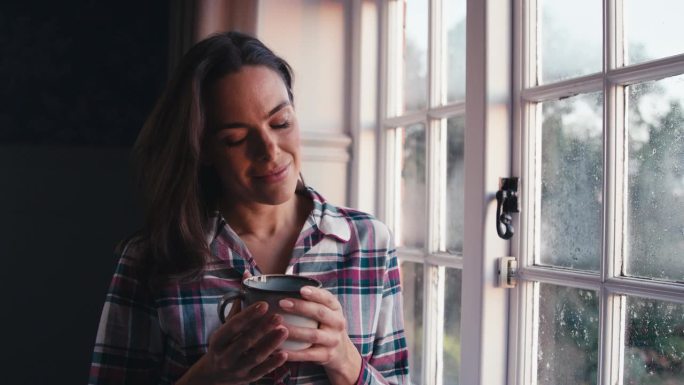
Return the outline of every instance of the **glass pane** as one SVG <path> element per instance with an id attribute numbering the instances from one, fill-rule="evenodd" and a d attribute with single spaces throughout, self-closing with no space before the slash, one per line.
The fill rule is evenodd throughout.
<path id="1" fill-rule="evenodd" d="M 551 102 L 543 103 L 541 178 L 541 222 L 538 229 L 540 237 L 540 263 L 571 268 L 590 270 L 598 270 L 600 264 L 602 232 L 602 175 L 603 171 L 602 150 L 602 115 L 603 101 L 602 94 L 587 94 Z"/>
<path id="2" fill-rule="evenodd" d="M 463 117 L 455 117 L 447 120 L 447 165 L 446 218 L 445 251 L 456 254 L 461 254 L 463 249 L 464 213 L 464 136 L 465 121 Z"/>
<path id="3" fill-rule="evenodd" d="M 672 385 L 684 383 L 684 305 L 666 302 L 636 298 L 627 298 L 627 328 L 625 338 L 625 352 L 624 385 L 631 385 L 649 384 L 654 385 Z"/>
<path id="4" fill-rule="evenodd" d="M 624 0 L 625 23 L 626 55 L 625 60 L 627 65 L 684 53 L 684 39 L 682 39 L 682 15 L 684 15 L 684 2 L 669 0 Z"/>
<path id="5" fill-rule="evenodd" d="M 404 111 L 413 111 L 426 108 L 427 104 L 427 71 L 428 23 L 428 0 L 405 0 L 403 61 L 404 103 L 403 102 Z"/>
<path id="6" fill-rule="evenodd" d="M 603 2 L 599 0 L 545 0 L 537 2 L 540 6 L 540 45 L 538 55 L 541 70 L 539 83 L 547 83 L 598 72 L 602 71 L 602 6 Z"/>
<path id="7" fill-rule="evenodd" d="M 444 330 L 443 353 L 443 384 L 455 385 L 459 384 L 460 361 L 461 347 L 460 331 L 461 319 L 461 292 L 462 270 L 458 269 L 452 269 L 446 268 L 446 276 L 444 312 Z"/>
<path id="8" fill-rule="evenodd" d="M 564 385 L 571 384 L 578 385 L 597 384 L 598 354 L 599 301 L 597 292 L 547 284 L 540 284 L 539 326 L 538 347 L 538 362 L 537 376 L 539 385 Z"/>
<path id="9" fill-rule="evenodd" d="M 446 67 L 447 89 L 447 101 L 451 102 L 465 99 L 465 75 L 466 19 L 466 0 L 445 0 L 443 3 L 443 22 L 446 32 Z"/>
<path id="10" fill-rule="evenodd" d="M 423 328 L 423 265 L 409 262 L 400 262 L 401 280 L 404 304 L 404 313 L 405 331 L 409 353 L 410 377 L 413 384 L 422 384 Z"/>
<path id="11" fill-rule="evenodd" d="M 399 223 L 401 237 L 398 243 L 402 246 L 420 248 L 424 246 L 426 222 L 426 133 L 424 124 L 415 124 L 400 130 L 402 141 L 401 190 L 398 199 L 401 211 Z"/>
<path id="12" fill-rule="evenodd" d="M 628 87 L 628 133 L 629 147 L 628 166 L 627 251 L 625 274 L 653 278 L 680 281 L 684 280 L 684 260 L 682 253 L 684 246 L 684 75 L 658 81 L 639 84 Z"/>

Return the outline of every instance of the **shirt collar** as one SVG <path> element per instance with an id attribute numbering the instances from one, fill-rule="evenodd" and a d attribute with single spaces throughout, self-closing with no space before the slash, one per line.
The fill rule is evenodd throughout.
<path id="1" fill-rule="evenodd" d="M 306 191 L 313 201 L 314 207 L 309 218 L 318 229 L 320 231 L 327 236 L 332 237 L 342 242 L 346 242 L 350 240 L 351 236 L 351 230 L 349 221 L 343 210 L 327 202 L 320 194 L 310 187 L 306 187 Z"/>

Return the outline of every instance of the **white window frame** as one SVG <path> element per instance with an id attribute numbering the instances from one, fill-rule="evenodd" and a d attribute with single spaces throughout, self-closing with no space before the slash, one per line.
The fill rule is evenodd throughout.
<path id="1" fill-rule="evenodd" d="M 420 251 L 398 250 L 400 260 L 424 264 L 424 301 L 423 318 L 424 326 L 423 385 L 442 385 L 441 371 L 444 365 L 441 353 L 445 268 L 463 269 L 462 288 L 463 296 L 461 306 L 461 384 L 505 384 L 507 375 L 508 310 L 509 291 L 497 286 L 496 260 L 511 253 L 510 243 L 497 237 L 494 222 L 496 203 L 494 199 L 500 177 L 511 176 L 511 46 L 511 5 L 509 1 L 491 0 L 467 0 L 467 42 L 466 87 L 469 91 L 467 103 L 452 103 L 445 106 L 436 105 L 443 90 L 430 86 L 428 90 L 429 108 L 420 112 L 387 119 L 387 85 L 390 74 L 383 70 L 388 64 L 388 3 L 393 0 L 375 0 L 378 19 L 378 56 L 370 67 L 378 69 L 377 130 L 376 185 L 375 190 L 375 214 L 390 225 L 394 218 L 392 210 L 383 204 L 391 199 L 392 189 L 385 187 L 393 171 L 386 147 L 393 138 L 388 134 L 393 127 L 403 127 L 420 122 L 426 124 L 427 146 L 432 149 L 445 145 L 446 127 L 433 120 L 465 115 L 465 188 L 464 235 L 463 256 L 457 256 L 440 253 L 436 234 L 443 228 L 443 219 L 428 220 L 425 249 Z M 362 90 L 359 84 L 366 68 L 361 53 L 369 32 L 357 33 L 363 27 L 359 21 L 365 16 L 362 5 L 369 0 L 351 0 L 348 5 L 350 34 L 350 80 L 349 93 L 350 129 L 353 139 L 351 205 L 363 200 L 363 191 L 369 180 L 363 179 L 359 160 L 362 147 L 358 111 Z M 436 85 L 440 60 L 434 46 L 443 44 L 436 36 L 441 19 L 438 0 L 430 0 L 430 34 L 428 78 Z M 432 189 L 439 188 L 438 172 L 445 172 L 444 160 L 434 156 L 435 151 L 428 150 L 430 167 L 427 184 Z M 438 213 L 446 198 L 428 200 L 428 208 Z"/>
<path id="2" fill-rule="evenodd" d="M 431 191 L 442 191 L 441 182 L 446 179 L 446 161 L 437 154 L 446 154 L 446 125 L 442 119 L 463 115 L 465 111 L 465 101 L 441 106 L 443 90 L 440 86 L 443 75 L 443 63 L 440 54 L 442 49 L 440 0 L 429 0 L 427 92 L 427 108 L 421 111 L 405 113 L 387 119 L 390 110 L 397 111 L 402 101 L 396 98 L 401 92 L 388 93 L 389 85 L 393 83 L 399 89 L 402 85 L 402 71 L 395 66 L 387 66 L 394 45 L 402 44 L 389 33 L 392 1 L 381 2 L 381 21 L 380 25 L 382 66 L 387 71 L 381 71 L 380 126 L 380 138 L 383 154 L 381 185 L 388 186 L 390 181 L 398 182 L 400 159 L 392 159 L 392 149 L 401 146 L 400 139 L 393 131 L 396 127 L 406 127 L 418 123 L 424 124 L 426 132 L 426 190 Z M 432 215 L 445 212 L 445 193 L 435 199 L 435 194 L 428 193 L 426 209 L 428 213 L 427 227 L 425 234 L 425 247 L 421 250 L 398 248 L 397 253 L 400 261 L 423 264 L 423 319 L 422 385 L 442 385 L 442 372 L 444 367 L 442 349 L 444 326 L 444 299 L 446 268 L 462 269 L 463 264 L 462 257 L 440 252 L 440 241 L 444 226 L 444 215 Z M 384 189 L 385 199 L 381 200 L 382 217 L 399 234 L 398 205 L 391 207 L 386 204 L 395 201 L 394 193 L 398 187 Z"/>
<path id="3" fill-rule="evenodd" d="M 517 248 L 520 265 L 520 281 L 516 296 L 512 300 L 511 328 L 509 353 L 511 360 L 509 371 L 510 383 L 521 385 L 536 384 L 539 284 L 534 282 L 548 283 L 597 291 L 600 299 L 599 373 L 598 384 L 603 385 L 622 384 L 624 348 L 626 295 L 684 304 L 684 285 L 675 283 L 622 276 L 624 234 L 626 178 L 625 112 L 624 87 L 637 83 L 655 80 L 684 73 L 684 54 L 639 64 L 622 67 L 622 0 L 603 0 L 604 47 L 602 72 L 546 85 L 534 86 L 535 74 L 535 33 L 531 33 L 536 16 L 536 0 L 514 0 L 514 86 L 515 172 L 522 176 L 523 206 L 525 210 L 520 217 L 520 235 Z M 540 185 L 540 168 L 525 155 L 532 151 L 540 151 L 534 137 L 539 131 L 537 103 L 590 92 L 604 92 L 604 121 L 603 252 L 600 270 L 596 273 L 534 265 L 534 260 L 539 234 L 535 234 L 534 222 L 538 220 L 540 196 L 535 187 Z"/>

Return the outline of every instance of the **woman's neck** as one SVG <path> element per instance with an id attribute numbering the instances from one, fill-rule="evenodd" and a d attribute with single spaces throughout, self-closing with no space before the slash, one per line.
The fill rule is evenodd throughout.
<path id="1" fill-rule="evenodd" d="M 294 194 L 291 199 L 279 205 L 270 205 L 251 202 L 247 204 L 220 205 L 220 210 L 226 220 L 232 229 L 240 236 L 249 236 L 261 240 L 267 240 L 284 231 L 300 230 L 301 225 L 308 214 L 306 198 L 298 194 Z"/>

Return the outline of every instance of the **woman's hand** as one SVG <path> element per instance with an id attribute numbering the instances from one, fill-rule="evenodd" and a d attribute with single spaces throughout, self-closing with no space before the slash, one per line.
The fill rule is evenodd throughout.
<path id="1" fill-rule="evenodd" d="M 324 366 L 331 382 L 335 384 L 352 384 L 356 382 L 361 368 L 362 360 L 360 354 L 350 339 L 347 333 L 347 323 L 342 311 L 342 307 L 336 297 L 327 290 L 311 287 L 301 288 L 302 299 L 289 299 L 281 300 L 279 305 L 286 312 L 314 319 L 319 322 L 319 329 L 292 326 L 288 325 L 289 338 L 295 340 L 309 342 L 312 346 L 304 350 L 287 352 L 289 361 L 308 361 L 317 363 Z"/>
<path id="2" fill-rule="evenodd" d="M 269 305 L 264 302 L 258 302 L 246 308 L 228 319 L 226 323 L 214 332 L 210 339 L 208 352 L 194 365 L 187 372 L 177 384 L 205 384 L 236 385 L 247 384 L 257 380 L 286 362 L 288 355 L 281 351 L 276 351 L 281 343 L 288 337 L 288 331 L 282 324 L 282 316 L 275 314 L 265 317 Z"/>

